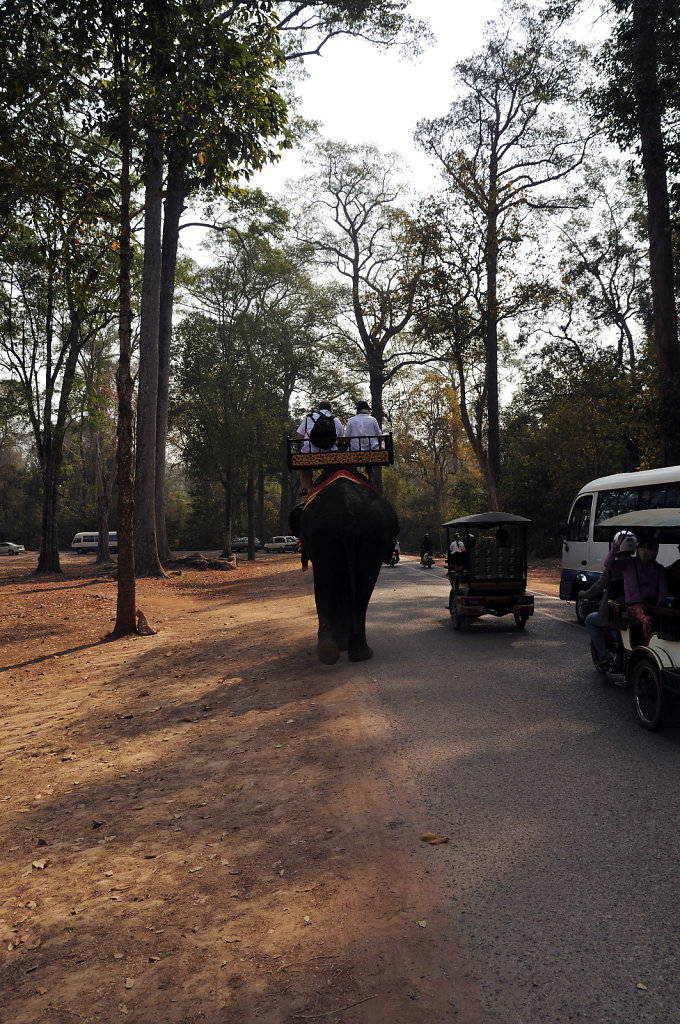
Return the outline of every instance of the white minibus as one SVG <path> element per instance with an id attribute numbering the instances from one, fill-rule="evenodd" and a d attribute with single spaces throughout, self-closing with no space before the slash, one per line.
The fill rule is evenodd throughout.
<path id="1" fill-rule="evenodd" d="M 71 543 L 71 547 L 72 551 L 82 554 L 98 551 L 99 532 L 87 532 L 83 531 L 76 534 Z M 117 544 L 117 532 L 113 531 L 109 533 L 109 549 L 111 554 L 116 554 L 118 549 Z"/>
<path id="2" fill-rule="evenodd" d="M 577 618 L 583 622 L 584 610 L 578 600 L 579 594 L 597 581 L 603 570 L 603 560 L 609 549 L 612 530 L 600 524 L 614 516 L 643 509 L 666 508 L 680 508 L 680 466 L 612 475 L 592 480 L 581 489 L 574 500 L 566 523 L 561 524 L 560 531 L 563 547 L 559 597 L 566 601 L 575 601 Z M 665 530 L 661 538 L 658 560 L 666 566 L 678 558 L 677 542 L 680 538 Z"/>

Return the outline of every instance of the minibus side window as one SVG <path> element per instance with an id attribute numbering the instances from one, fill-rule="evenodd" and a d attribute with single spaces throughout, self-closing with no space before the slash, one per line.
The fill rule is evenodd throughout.
<path id="1" fill-rule="evenodd" d="M 595 524 L 593 532 L 593 540 L 602 542 L 610 540 L 610 532 L 608 528 L 597 525 L 625 510 L 620 508 L 619 501 L 622 492 L 618 490 L 608 490 L 599 493 L 597 500 L 595 519 Z"/>
<path id="2" fill-rule="evenodd" d="M 569 522 L 568 540 L 575 541 L 588 541 L 589 537 L 590 511 L 591 513 L 592 495 L 585 495 L 576 501 L 572 510 Z"/>

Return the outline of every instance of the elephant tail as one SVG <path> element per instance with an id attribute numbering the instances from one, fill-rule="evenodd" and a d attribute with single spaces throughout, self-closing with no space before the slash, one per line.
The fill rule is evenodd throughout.
<path id="1" fill-rule="evenodd" d="M 359 568 L 362 554 L 360 540 L 356 524 L 350 529 L 344 529 L 343 534 L 343 545 L 345 553 L 346 576 L 349 624 L 351 633 L 355 635 L 363 631 L 364 625 L 359 608 L 359 597 L 357 572 Z"/>

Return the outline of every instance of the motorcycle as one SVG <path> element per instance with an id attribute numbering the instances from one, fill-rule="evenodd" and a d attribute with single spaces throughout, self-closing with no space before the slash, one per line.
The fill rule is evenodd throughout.
<path id="1" fill-rule="evenodd" d="M 431 552 L 424 552 L 421 556 L 421 566 L 425 568 L 430 569 L 434 563 L 434 559 Z"/>
<path id="2" fill-rule="evenodd" d="M 400 559 L 399 553 L 395 548 L 392 552 L 389 563 L 390 566 L 393 567 L 398 563 Z"/>

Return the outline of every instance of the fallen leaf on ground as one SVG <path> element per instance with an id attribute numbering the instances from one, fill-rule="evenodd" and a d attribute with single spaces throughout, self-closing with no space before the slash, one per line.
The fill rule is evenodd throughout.
<path id="1" fill-rule="evenodd" d="M 426 842 L 432 845 L 435 845 L 448 842 L 448 837 L 444 837 L 430 832 L 427 832 L 421 835 L 421 840 Z"/>

